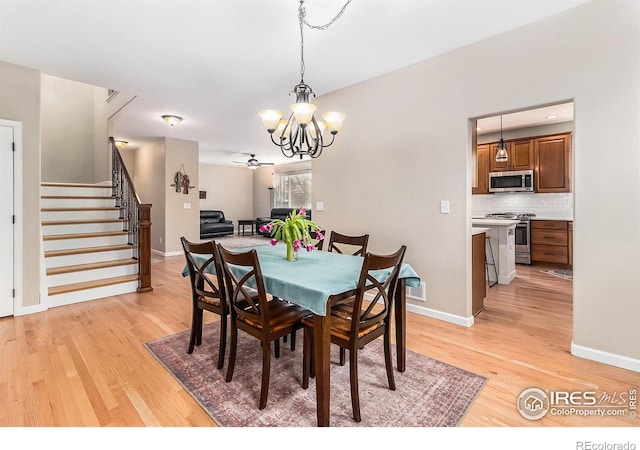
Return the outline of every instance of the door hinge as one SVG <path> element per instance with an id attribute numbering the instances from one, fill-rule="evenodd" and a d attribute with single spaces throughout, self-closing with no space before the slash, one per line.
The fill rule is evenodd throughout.
<path id="1" fill-rule="evenodd" d="M 12 290 L 12 296 L 14 299 L 16 295 L 16 291 L 15 288 L 13 289 Z"/>
<path id="2" fill-rule="evenodd" d="M 12 151 L 15 152 L 15 142 L 12 142 Z"/>
<path id="3" fill-rule="evenodd" d="M 14 224 L 16 223 L 16 219 L 14 214 L 12 217 L 12 223 Z"/>

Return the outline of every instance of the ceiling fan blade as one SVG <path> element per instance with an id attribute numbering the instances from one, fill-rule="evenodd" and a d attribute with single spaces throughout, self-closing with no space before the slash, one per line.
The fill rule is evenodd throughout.
<path id="1" fill-rule="evenodd" d="M 260 163 L 257 165 L 262 166 L 271 166 L 275 164 L 273 163 Z"/>

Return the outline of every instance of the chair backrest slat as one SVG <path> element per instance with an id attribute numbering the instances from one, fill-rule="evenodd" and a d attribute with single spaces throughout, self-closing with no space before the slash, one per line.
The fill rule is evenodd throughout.
<path id="1" fill-rule="evenodd" d="M 228 296 L 232 311 L 240 320 L 263 324 L 265 332 L 269 332 L 268 301 L 265 289 L 262 273 L 257 254 L 255 249 L 245 252 L 233 252 L 218 244 L 219 253 L 221 257 L 224 274 L 228 292 Z"/>
<path id="2" fill-rule="evenodd" d="M 195 302 L 200 297 L 210 297 L 219 298 L 222 307 L 226 306 L 226 300 L 223 273 L 220 258 L 215 241 L 207 241 L 200 243 L 195 243 L 188 241 L 185 237 L 180 238 L 190 276 L 193 297 Z M 198 259 L 206 258 L 203 263 L 199 263 Z M 210 278 L 215 277 L 216 283 Z M 213 264 L 213 270 L 210 269 Z M 202 258 L 195 258 L 199 256 Z"/>
<path id="3" fill-rule="evenodd" d="M 341 253 L 345 253 L 346 249 L 345 245 L 355 247 L 350 254 L 358 256 L 364 256 L 367 250 L 369 235 L 365 234 L 360 236 L 352 236 L 346 235 L 332 231 L 330 237 L 327 251 Z"/>
<path id="4" fill-rule="evenodd" d="M 404 245 L 396 252 L 389 255 L 376 255 L 369 252 L 365 254 L 354 302 L 353 317 L 359 320 L 352 320 L 351 334 L 354 339 L 361 329 L 382 321 L 389 321 L 399 274 L 406 249 Z M 366 294 L 374 297 L 368 304 L 364 302 Z M 381 299 L 383 304 L 378 304 Z M 376 311 L 376 307 L 381 308 Z"/>

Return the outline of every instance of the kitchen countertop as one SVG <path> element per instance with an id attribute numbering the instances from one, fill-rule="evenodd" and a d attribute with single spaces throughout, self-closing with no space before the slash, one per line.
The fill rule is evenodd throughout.
<path id="1" fill-rule="evenodd" d="M 573 217 L 557 217 L 547 216 L 539 215 L 541 216 L 535 215 L 537 216 L 530 218 L 533 220 L 547 220 L 566 221 L 573 221 Z"/>
<path id="2" fill-rule="evenodd" d="M 491 228 L 477 227 L 472 227 L 472 236 L 475 235 L 488 232 L 490 229 Z"/>
<path id="3" fill-rule="evenodd" d="M 498 227 L 504 226 L 506 227 L 513 226 L 519 223 L 519 220 L 503 219 L 486 219 L 472 219 L 472 225 L 474 226 L 493 227 L 491 226 Z"/>

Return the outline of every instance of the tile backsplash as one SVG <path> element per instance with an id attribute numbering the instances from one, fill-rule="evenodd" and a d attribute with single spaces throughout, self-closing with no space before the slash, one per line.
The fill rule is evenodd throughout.
<path id="1" fill-rule="evenodd" d="M 542 218 L 573 219 L 573 193 L 551 193 L 547 194 L 527 193 L 505 193 L 500 194 L 472 195 L 472 217 L 484 217 L 485 214 L 499 212 L 533 213 Z"/>

